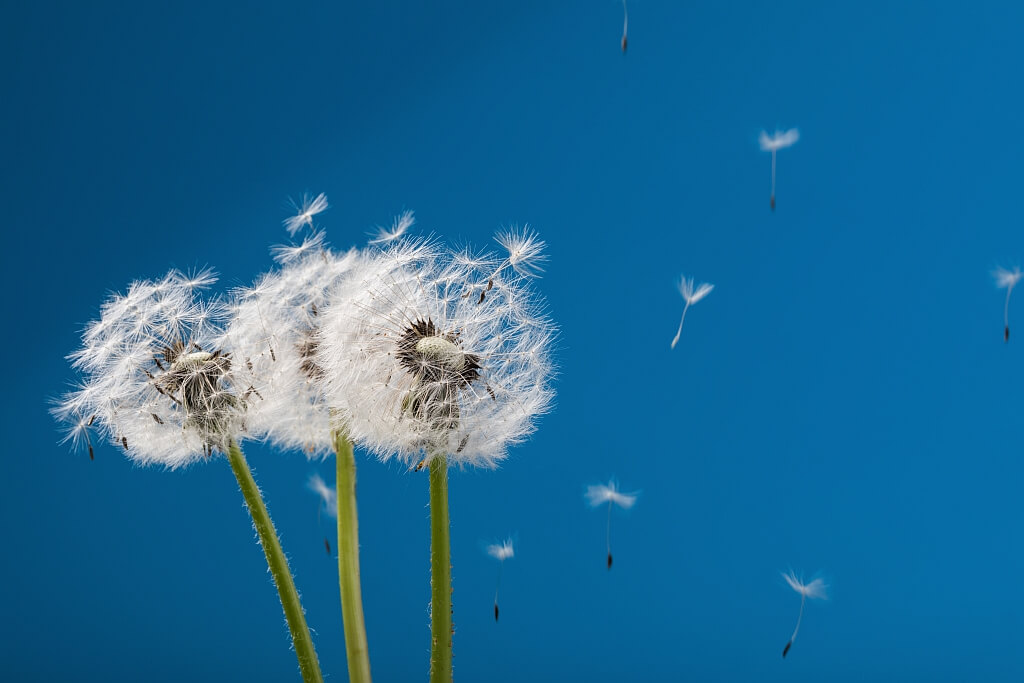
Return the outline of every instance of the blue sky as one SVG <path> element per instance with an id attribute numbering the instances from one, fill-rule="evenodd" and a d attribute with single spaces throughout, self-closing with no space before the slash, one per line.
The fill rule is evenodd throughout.
<path id="1" fill-rule="evenodd" d="M 238 6 L 41 3 L 8 8 L 0 25 L 4 248 L 7 462 L 0 476 L 0 517 L 5 538 L 0 658 L 10 680 L 296 680 L 298 675 L 280 608 L 230 470 L 223 459 L 175 473 L 135 467 L 113 446 L 99 447 L 94 462 L 61 446 L 46 404 L 73 377 L 64 359 L 107 294 L 173 267 L 214 266 L 224 288 L 249 282 L 272 264 L 267 247 L 283 241 L 288 196 L 323 191 L 333 203 L 322 221 L 334 246 L 356 245 L 402 210 L 414 209 L 421 230 L 457 244 L 487 244 L 496 229 L 529 222 L 549 244 L 551 261 L 540 286 L 561 329 L 557 407 L 500 470 L 455 472 L 451 484 L 456 676 L 462 680 L 836 681 L 883 680 L 1015 681 L 1024 678 L 1021 420 L 1024 332 L 1002 343 L 1002 297 L 988 274 L 995 265 L 1024 265 L 1020 186 L 1024 8 L 1008 3 L 847 3 L 633 2 L 628 55 L 620 52 L 621 4 L 602 2 L 279 4 Z M 429 644 L 427 476 L 359 459 L 363 583 L 372 663 L 377 681 L 425 679 Z M 333 465 L 252 445 L 246 450 L 294 569 L 325 672 L 335 681 L 346 676 L 335 565 L 324 552 L 315 499 L 303 485 L 313 471 L 333 482 Z M 604 568 L 604 517 L 583 504 L 584 485 L 614 477 L 642 494 L 635 508 L 613 517 L 614 570 Z M 828 577 L 833 599 L 810 605 L 789 659 L 780 659 L 800 601 L 778 574 L 788 568 Z M 777 211 L 768 211 L 769 156 L 756 147 L 760 129 L 799 126 L 802 141 L 779 154 Z M 496 566 L 481 546 L 513 532 L 520 543 L 503 576 L 501 623 L 490 614 Z M 717 285 L 689 314 L 680 344 L 668 350 L 683 306 L 674 284 L 682 272 Z M 1016 301 L 1010 316 L 1024 330 L 1024 302 Z"/>

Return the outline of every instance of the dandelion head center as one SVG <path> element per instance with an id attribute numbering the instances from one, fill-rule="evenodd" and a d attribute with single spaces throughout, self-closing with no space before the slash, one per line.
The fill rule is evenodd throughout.
<path id="1" fill-rule="evenodd" d="M 415 352 L 428 361 L 445 367 L 454 372 L 459 372 L 465 367 L 466 361 L 465 355 L 455 343 L 441 336 L 433 336 L 420 338 L 415 345 Z"/>
<path id="2" fill-rule="evenodd" d="M 450 391 L 467 386 L 480 377 L 480 364 L 477 356 L 467 352 L 462 348 L 457 334 L 442 331 L 429 319 L 419 319 L 410 325 L 399 338 L 397 358 L 404 368 L 419 379 L 421 384 L 433 383 L 446 386 Z"/>
<path id="3" fill-rule="evenodd" d="M 155 364 L 163 372 L 152 378 L 157 390 L 182 409 L 185 414 L 184 427 L 197 430 L 212 450 L 212 446 L 223 447 L 229 437 L 234 416 L 244 409 L 245 403 L 227 390 L 224 385 L 231 368 L 230 356 L 219 351 L 207 352 L 193 343 L 189 351 L 183 342 L 179 341 L 163 350 L 164 360 L 170 365 L 165 365 L 154 359 Z"/>

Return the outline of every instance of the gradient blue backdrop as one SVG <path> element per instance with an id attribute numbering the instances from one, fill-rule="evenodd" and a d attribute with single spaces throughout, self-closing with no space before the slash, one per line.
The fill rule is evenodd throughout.
<path id="1" fill-rule="evenodd" d="M 270 267 L 269 246 L 283 241 L 287 196 L 326 191 L 333 205 L 321 220 L 335 246 L 363 245 L 366 233 L 404 209 L 415 209 L 420 230 L 459 243 L 487 244 L 496 228 L 529 222 L 549 242 L 551 261 L 541 286 L 561 327 L 557 408 L 499 470 L 455 472 L 451 486 L 457 679 L 464 681 L 706 681 L 1021 680 L 1024 676 L 1022 395 L 1024 301 L 1015 301 L 1016 337 L 1002 344 L 1002 297 L 988 271 L 1024 260 L 1021 206 L 1023 11 L 1019 3 L 632 2 L 628 55 L 619 52 L 622 7 L 614 0 L 591 2 L 292 4 L 21 3 L 5 7 L 0 23 L 4 329 L 4 465 L 0 471 L 0 678 L 16 681 L 281 681 L 299 678 L 281 610 L 229 468 L 223 459 L 175 473 L 134 467 L 115 446 L 98 447 L 95 462 L 60 445 L 46 403 L 73 377 L 64 359 L 108 292 L 175 267 L 213 265 L 227 289 Z M 427 476 L 359 459 L 363 583 L 373 669 L 378 681 L 426 680 L 429 640 Z M 328 680 L 346 679 L 336 575 L 305 479 L 315 471 L 333 482 L 333 465 L 249 445 L 249 457 L 290 556 Z M 643 493 L 635 509 L 614 517 L 615 568 L 604 568 L 604 516 L 584 507 L 583 486 L 612 476 Z M 789 659 L 780 658 L 800 601 L 778 576 L 786 567 L 829 578 L 834 599 L 810 605 Z M 779 156 L 778 210 L 768 211 L 769 156 L 756 147 L 760 128 L 800 126 L 802 140 Z M 480 547 L 512 532 L 520 542 L 504 576 L 501 624 L 490 616 L 496 565 Z M 684 271 L 717 286 L 688 316 L 681 343 L 668 350 L 682 306 L 674 281 Z"/>

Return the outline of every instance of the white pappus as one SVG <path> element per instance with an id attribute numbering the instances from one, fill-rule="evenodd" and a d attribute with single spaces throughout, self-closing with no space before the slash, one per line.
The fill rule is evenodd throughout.
<path id="1" fill-rule="evenodd" d="M 356 250 L 338 254 L 324 247 L 322 233 L 313 233 L 297 246 L 275 248 L 276 257 L 282 264 L 282 268 L 262 275 L 252 287 L 234 290 L 230 308 L 230 319 L 223 336 L 222 346 L 231 349 L 236 362 L 235 375 L 257 393 L 258 399 L 250 403 L 247 415 L 247 425 L 251 436 L 266 439 L 282 448 L 302 450 L 310 457 L 327 455 L 333 451 L 330 412 L 318 385 L 321 373 L 315 362 L 316 332 L 327 291 L 355 270 L 361 258 Z"/>
<path id="2" fill-rule="evenodd" d="M 463 252 L 451 253 L 424 241 L 402 241 L 365 255 L 356 273 L 339 283 L 330 294 L 317 340 L 317 360 L 329 405 L 337 411 L 353 441 L 384 459 L 395 456 L 407 463 L 418 462 L 417 470 L 436 456 L 461 465 L 494 466 L 507 455 L 508 446 L 522 441 L 535 430 L 535 419 L 549 408 L 552 400 L 550 351 L 556 330 L 544 314 L 542 300 L 532 291 L 523 273 L 536 272 L 540 257 L 535 236 L 527 233 L 503 242 L 519 248 L 504 258 Z"/>
<path id="3" fill-rule="evenodd" d="M 247 406 L 253 397 L 251 388 L 239 383 L 234 374 L 234 361 L 229 350 L 218 347 L 225 310 L 218 301 L 201 301 L 195 293 L 216 281 L 209 270 L 190 275 L 171 270 L 161 281 L 135 281 L 124 295 L 112 295 L 102 307 L 100 318 L 86 327 L 81 348 L 70 356 L 73 366 L 83 374 L 76 390 L 65 395 L 53 410 L 54 414 L 71 425 L 67 437 L 76 443 L 86 442 L 92 457 L 90 430 L 95 430 L 123 448 L 133 460 L 143 464 L 161 464 L 172 469 L 227 449 L 229 440 L 243 436 Z"/>

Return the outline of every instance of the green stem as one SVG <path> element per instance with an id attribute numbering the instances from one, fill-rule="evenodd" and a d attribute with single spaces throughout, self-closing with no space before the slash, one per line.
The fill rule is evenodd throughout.
<path id="1" fill-rule="evenodd" d="M 352 444 L 343 429 L 335 429 L 333 435 L 337 465 L 337 500 L 338 564 L 341 601 L 349 676 L 350 683 L 369 683 L 371 678 L 360 581 L 359 553 L 355 463 Z"/>
<path id="2" fill-rule="evenodd" d="M 238 482 L 258 534 L 271 573 L 279 594 L 293 642 L 303 680 L 307 683 L 322 683 L 322 676 L 317 657 L 303 611 L 286 558 L 260 492 L 243 454 L 235 440 L 231 439 L 229 443 L 228 456 L 232 470 Z"/>
<path id="3" fill-rule="evenodd" d="M 431 520 L 431 629 L 432 639 L 431 654 L 430 683 L 452 683 L 452 639 L 453 633 L 449 510 L 448 506 L 447 463 L 446 457 L 439 455 L 431 458 L 429 468 L 429 480 Z"/>

